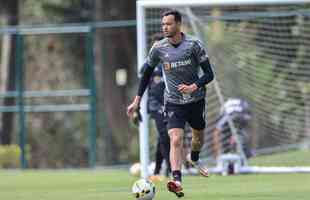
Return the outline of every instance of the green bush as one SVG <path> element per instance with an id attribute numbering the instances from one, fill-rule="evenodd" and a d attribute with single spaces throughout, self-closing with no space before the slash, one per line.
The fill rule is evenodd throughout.
<path id="1" fill-rule="evenodd" d="M 21 151 L 18 145 L 0 145 L 0 168 L 16 168 L 20 167 L 20 159 Z"/>

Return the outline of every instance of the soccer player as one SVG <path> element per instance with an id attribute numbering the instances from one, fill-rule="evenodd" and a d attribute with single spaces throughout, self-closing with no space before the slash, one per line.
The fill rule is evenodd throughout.
<path id="1" fill-rule="evenodd" d="M 155 160 L 155 164 L 154 175 L 149 178 L 154 181 L 163 179 L 159 176 L 160 172 L 162 163 L 165 160 L 167 167 L 165 175 L 167 176 L 171 173 L 170 158 L 169 154 L 170 150 L 170 139 L 168 134 L 167 125 L 167 121 L 164 112 L 164 95 L 165 85 L 163 80 L 162 71 L 162 65 L 160 62 L 155 68 L 151 76 L 148 86 L 148 94 L 147 109 L 150 116 L 155 122 L 156 127 L 158 134 L 156 149 Z M 164 37 L 162 33 L 157 33 L 152 36 L 152 40 L 154 43 L 159 41 L 163 39 Z M 142 71 L 146 70 L 144 67 Z"/>
<path id="2" fill-rule="evenodd" d="M 127 114 L 130 118 L 139 106 L 141 98 L 147 86 L 152 73 L 159 62 L 163 63 L 163 75 L 165 83 L 165 111 L 167 114 L 168 125 L 167 125 L 170 138 L 170 161 L 173 179 L 167 183 L 167 187 L 169 191 L 174 193 L 179 197 L 184 196 L 182 185 L 182 176 L 181 172 L 182 160 L 182 141 L 185 123 L 188 122 L 192 129 L 192 146 L 190 158 L 190 162 L 197 167 L 202 175 L 208 176 L 208 170 L 202 166 L 199 157 L 200 150 L 203 144 L 203 131 L 205 127 L 205 100 L 206 92 L 205 85 L 211 82 L 214 78 L 214 74 L 208 58 L 207 52 L 202 42 L 182 32 L 181 33 L 182 16 L 177 10 L 169 10 L 162 14 L 162 30 L 166 38 L 154 44 L 149 53 L 146 63 L 144 64 L 145 70 L 139 84 L 138 93 L 131 104 L 127 107 Z"/>
<path id="3" fill-rule="evenodd" d="M 249 123 L 252 117 L 251 115 L 249 103 L 246 101 L 239 98 L 230 98 L 222 105 L 220 112 L 220 116 L 215 128 L 213 132 L 213 152 L 216 159 L 221 153 L 232 153 L 236 151 L 236 139 L 232 136 L 228 121 L 230 117 L 237 130 L 238 135 L 240 136 L 242 147 L 246 157 L 248 158 L 252 156 L 252 154 L 248 144 L 248 135 L 245 130 Z M 221 137 L 229 139 L 227 140 L 220 140 Z"/>

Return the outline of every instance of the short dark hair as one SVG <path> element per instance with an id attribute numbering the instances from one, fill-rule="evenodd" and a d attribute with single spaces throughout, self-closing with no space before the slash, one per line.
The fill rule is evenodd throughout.
<path id="1" fill-rule="evenodd" d="M 166 10 L 168 11 L 164 11 L 162 14 L 162 18 L 163 17 L 170 15 L 173 15 L 175 19 L 176 22 L 180 22 L 181 24 L 182 20 L 182 16 L 180 12 L 176 10 Z"/>
<path id="2" fill-rule="evenodd" d="M 159 41 L 163 39 L 164 37 L 164 35 L 162 33 L 158 32 L 158 33 L 153 34 L 151 38 L 152 40 L 152 42 Z"/>

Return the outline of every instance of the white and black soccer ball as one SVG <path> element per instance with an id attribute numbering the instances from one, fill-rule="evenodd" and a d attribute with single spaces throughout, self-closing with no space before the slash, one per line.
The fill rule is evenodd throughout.
<path id="1" fill-rule="evenodd" d="M 132 192 L 134 196 L 137 200 L 151 200 L 154 198 L 155 194 L 155 185 L 149 180 L 144 179 L 140 179 L 136 181 L 135 181 L 132 187 Z"/>

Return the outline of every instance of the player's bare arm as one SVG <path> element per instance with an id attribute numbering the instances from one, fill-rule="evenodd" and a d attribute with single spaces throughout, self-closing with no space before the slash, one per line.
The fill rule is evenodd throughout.
<path id="1" fill-rule="evenodd" d="M 135 96 L 134 100 L 133 101 L 127 108 L 127 115 L 131 118 L 132 118 L 134 113 L 138 108 L 140 103 L 141 97 L 139 96 Z"/>

